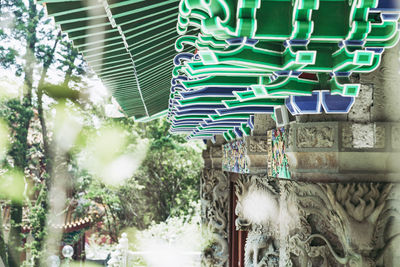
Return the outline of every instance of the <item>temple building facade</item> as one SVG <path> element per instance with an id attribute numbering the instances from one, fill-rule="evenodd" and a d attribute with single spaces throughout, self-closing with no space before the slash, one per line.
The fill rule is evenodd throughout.
<path id="1" fill-rule="evenodd" d="M 399 133 L 400 125 L 399 108 L 396 103 L 400 97 L 398 86 L 400 81 L 399 70 L 399 46 L 384 51 L 381 66 L 373 72 L 355 77 L 360 83 L 360 92 L 352 109 L 347 115 L 323 114 L 290 118 L 290 122 L 283 127 L 277 127 L 276 122 L 266 115 L 255 114 L 254 128 L 249 136 L 230 142 L 219 136 L 213 144 L 210 140 L 203 154 L 206 163 L 201 186 L 202 208 L 204 223 L 216 239 L 205 252 L 203 259 L 205 266 L 399 266 L 399 215 L 398 211 L 400 170 L 399 165 Z"/>

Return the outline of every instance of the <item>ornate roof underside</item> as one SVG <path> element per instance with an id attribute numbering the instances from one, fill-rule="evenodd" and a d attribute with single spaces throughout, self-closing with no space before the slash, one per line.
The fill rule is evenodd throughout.
<path id="1" fill-rule="evenodd" d="M 399 38 L 399 10 L 394 6 L 395 0 L 183 0 L 166 0 L 162 1 L 148 0 L 40 0 L 36 2 L 45 4 L 49 15 L 53 17 L 112 93 L 127 115 L 145 121 L 167 113 L 172 126 L 170 132 L 183 132 L 194 138 L 208 139 L 222 133 L 227 140 L 249 134 L 253 124 L 253 114 L 268 113 L 278 118 L 287 110 L 293 115 L 327 113 L 347 113 L 357 97 L 360 85 L 354 84 L 350 78 L 351 73 L 369 72 L 378 67 L 383 50 L 396 44 Z M 181 53 L 174 58 L 174 48 Z"/>
<path id="2" fill-rule="evenodd" d="M 372 72 L 379 64 L 383 50 L 396 44 L 399 38 L 399 11 L 394 5 L 396 0 L 253 0 L 225 0 L 213 1 L 181 0 L 177 29 L 182 36 L 176 41 L 176 50 L 181 53 L 175 57 L 168 117 L 172 125 L 171 132 L 187 133 L 190 138 L 211 139 L 218 134 L 222 134 L 228 140 L 250 134 L 253 123 L 253 115 L 259 113 L 269 113 L 280 122 L 283 111 L 287 110 L 293 115 L 328 113 L 347 113 L 357 97 L 360 85 L 353 83 L 350 77 L 351 73 Z M 186 46 L 191 46 L 197 49 L 197 54 L 185 53 L 182 49 Z M 196 35 L 191 34 L 192 29 L 197 29 Z"/>
<path id="3" fill-rule="evenodd" d="M 160 115 L 168 108 L 168 101 L 170 90 L 171 73 L 173 66 L 172 60 L 175 54 L 174 43 L 178 36 L 176 29 L 179 0 L 105 0 L 101 1 L 95 0 L 38 0 L 37 2 L 45 5 L 49 16 L 54 17 L 55 21 L 73 42 L 74 46 L 82 53 L 86 61 L 101 79 L 103 83 L 112 93 L 127 116 L 133 116 L 137 119 L 146 119 Z"/>

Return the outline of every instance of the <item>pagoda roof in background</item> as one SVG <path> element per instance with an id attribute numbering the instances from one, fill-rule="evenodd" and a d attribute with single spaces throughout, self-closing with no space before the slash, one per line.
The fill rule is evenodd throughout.
<path id="1" fill-rule="evenodd" d="M 104 215 L 105 211 L 104 205 L 98 203 L 94 203 L 90 206 L 89 211 L 81 215 L 77 215 L 76 211 L 77 205 L 77 201 L 71 201 L 71 204 L 60 214 L 57 216 L 64 216 L 64 224 L 57 224 L 50 222 L 50 226 L 53 228 L 62 229 L 62 231 L 66 233 L 76 231 L 88 227 L 90 227 Z M 10 220 L 10 216 L 11 206 L 6 202 L 0 202 L 0 208 L 2 223 L 3 228 L 7 231 L 9 230 Z M 31 228 L 29 224 L 29 208 L 26 204 L 23 208 L 23 212 L 22 227 L 24 233 L 29 232 Z M 34 203 L 31 204 L 34 205 Z"/>

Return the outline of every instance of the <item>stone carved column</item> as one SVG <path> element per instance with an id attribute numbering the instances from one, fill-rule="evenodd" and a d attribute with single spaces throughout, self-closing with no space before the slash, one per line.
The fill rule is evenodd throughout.
<path id="1" fill-rule="evenodd" d="M 224 141 L 218 138 L 215 144 L 208 143 L 207 148 L 203 153 L 203 157 L 205 161 L 205 166 L 201 180 L 201 186 L 200 193 L 201 197 L 202 219 L 203 228 L 209 235 L 211 239 L 208 248 L 207 246 L 203 252 L 202 263 L 203 266 L 216 267 L 226 267 L 229 263 L 229 249 L 228 245 L 229 227 L 229 205 L 230 201 L 229 190 L 230 182 L 228 176 L 221 169 L 222 152 L 221 143 Z"/>
<path id="2" fill-rule="evenodd" d="M 204 169 L 204 171 L 201 183 L 201 191 L 202 213 L 203 225 L 211 237 L 211 241 L 209 245 L 205 250 L 203 254 L 203 266 L 227 266 L 229 262 L 229 257 L 228 238 L 229 234 L 228 230 L 229 222 L 228 220 L 229 216 L 229 181 L 227 176 L 221 170 L 209 169 Z"/>

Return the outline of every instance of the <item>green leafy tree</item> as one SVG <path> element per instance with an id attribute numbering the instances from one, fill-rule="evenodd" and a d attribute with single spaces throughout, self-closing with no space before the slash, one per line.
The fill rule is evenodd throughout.
<path id="1" fill-rule="evenodd" d="M 35 58 L 34 54 L 37 41 L 36 31 L 39 18 L 36 6 L 33 0 L 28 1 L 28 6 L 21 0 L 14 1 L 2 0 L 1 5 L 1 13 L 6 14 L 13 15 L 14 21 L 14 27 L 7 36 L 3 30 L 2 35 L 2 39 L 21 40 L 25 41 L 25 53 L 20 60 L 16 57 L 21 56 L 12 48 L 3 46 L 0 48 L 2 57 L 0 61 L 5 68 L 14 65 L 16 71 L 16 75 L 23 75 L 24 81 L 24 91 L 22 101 L 15 101 L 9 103 L 11 111 L 13 112 L 10 116 L 10 125 L 15 125 L 15 119 L 18 119 L 18 126 L 14 134 L 15 142 L 13 143 L 10 154 L 14 161 L 14 167 L 22 171 L 26 168 L 27 146 L 27 136 L 30 122 L 32 115 L 32 99 L 33 77 Z M 22 222 L 22 202 L 12 201 L 10 214 L 11 222 L 8 245 L 8 255 L 7 259 L 2 259 L 10 266 L 20 266 L 20 255 L 22 244 L 21 226 Z"/>
<path id="2" fill-rule="evenodd" d="M 137 173 L 121 188 L 119 193 L 124 213 L 120 217 L 128 225 L 132 225 L 144 230 L 152 221 L 159 222 L 164 221 L 171 216 L 193 215 L 192 203 L 198 201 L 199 197 L 199 185 L 201 170 L 203 162 L 200 154 L 201 146 L 198 142 L 187 142 L 183 136 L 177 135 L 171 135 L 169 132 L 169 125 L 165 119 L 160 119 L 143 124 L 139 124 L 136 128 L 142 138 L 146 138 L 150 140 L 148 151 L 146 157 Z M 128 194 L 129 190 L 137 193 L 135 194 Z"/>
<path id="3" fill-rule="evenodd" d="M 35 265 L 39 266 L 40 253 L 43 249 L 43 241 L 45 237 L 45 225 L 48 206 L 47 199 L 48 188 L 51 184 L 51 176 L 53 172 L 53 161 L 54 157 L 46 123 L 46 116 L 43 105 L 43 95 L 53 87 L 46 84 L 47 75 L 52 64 L 56 63 L 55 56 L 61 45 L 62 49 L 61 54 L 67 53 L 67 57 L 56 64 L 60 66 L 69 65 L 64 78 L 65 88 L 71 78 L 84 73 L 82 64 L 74 66 L 74 58 L 78 58 L 77 51 L 72 48 L 71 44 L 65 41 L 60 42 L 62 33 L 50 25 L 50 19 L 46 18 L 43 7 L 36 5 L 34 0 L 0 0 L 2 19 L 8 19 L 10 27 L 0 30 L 0 67 L 15 70 L 15 76 L 23 76 L 23 93 L 22 98 L 9 101 L 6 105 L 9 114 L 5 115 L 13 129 L 13 142 L 9 154 L 13 160 L 11 168 L 19 169 L 22 173 L 26 168 L 28 163 L 29 145 L 27 139 L 31 120 L 33 116 L 33 110 L 37 109 L 40 122 L 43 141 L 42 151 L 44 155 L 46 172 L 40 178 L 45 180 L 44 185 L 37 186 L 38 197 L 35 205 L 29 207 L 32 212 L 30 218 L 34 240 L 30 247 L 33 255 Z M 11 228 L 7 251 L 5 246 L 0 245 L 0 255 L 8 255 L 7 259 L 1 258 L 10 266 L 20 266 L 20 255 L 22 244 L 21 224 L 22 220 L 22 202 L 11 201 Z M 20 49 L 15 49 L 15 43 L 21 44 Z"/>

